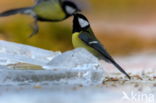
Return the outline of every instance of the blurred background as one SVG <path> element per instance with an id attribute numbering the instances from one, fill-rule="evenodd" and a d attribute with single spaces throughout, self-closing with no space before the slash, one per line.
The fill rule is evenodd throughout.
<path id="1" fill-rule="evenodd" d="M 156 8 L 155 3 L 156 5 L 156 0 L 86 0 L 90 3 L 86 7 L 82 6 L 86 10 L 82 13 L 86 14 L 90 21 L 93 29 L 96 35 L 99 39 L 104 45 L 111 54 L 116 55 L 128 55 L 139 52 L 150 51 L 156 50 Z M 72 18 L 62 22 L 56 23 L 39 22 L 40 30 L 38 34 L 33 37 L 29 39 L 28 37 L 32 30 L 31 26 L 30 26 L 33 21 L 32 17 L 24 15 L 9 16 L 11 17 L 0 18 L 0 40 L 6 40 L 26 44 L 50 50 L 57 51 L 64 51 L 73 49 L 71 42 L 72 28 Z M 0 0 L 0 12 L 13 8 L 17 8 L 21 7 L 30 6 L 34 4 L 33 0 Z"/>

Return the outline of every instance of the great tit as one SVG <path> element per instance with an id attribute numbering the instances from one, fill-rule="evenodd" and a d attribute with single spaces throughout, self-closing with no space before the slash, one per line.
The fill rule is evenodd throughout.
<path id="1" fill-rule="evenodd" d="M 34 19 L 33 32 L 30 36 L 30 37 L 37 33 L 39 31 L 39 27 L 38 26 L 37 21 L 42 21 L 55 22 L 62 21 L 73 15 L 75 13 L 80 11 L 79 7 L 73 2 L 68 0 L 35 0 L 36 2 L 36 4 L 35 5 L 31 7 L 19 8 L 10 10 L 0 13 L 0 17 L 8 16 L 16 14 L 24 14 L 31 15 Z"/>
<path id="2" fill-rule="evenodd" d="M 73 25 L 73 30 L 72 41 L 74 48 L 84 48 L 100 59 L 102 59 L 109 63 L 111 63 L 123 73 L 130 79 L 131 77 L 124 71 L 120 65 L 116 63 L 116 62 L 109 54 L 99 41 L 98 41 L 93 32 L 90 26 L 90 24 L 88 20 L 84 15 L 77 13 L 78 14 L 74 14 Z"/>

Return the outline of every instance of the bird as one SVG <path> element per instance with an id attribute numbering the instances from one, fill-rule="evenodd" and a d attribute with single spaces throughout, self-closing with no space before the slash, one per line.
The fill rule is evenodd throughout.
<path id="1" fill-rule="evenodd" d="M 32 16 L 34 18 L 33 27 L 33 31 L 31 35 L 28 37 L 31 37 L 37 33 L 38 33 L 39 30 L 38 21 L 47 22 L 57 22 L 62 21 L 66 19 L 71 16 L 77 12 L 80 12 L 81 11 L 78 6 L 78 4 L 77 6 L 74 2 L 67 0 L 35 0 L 35 5 L 31 6 L 32 7 L 17 8 L 5 11 L 1 13 L 0 12 L 0 17 L 4 17 L 13 15 L 18 14 L 24 14 Z"/>
<path id="2" fill-rule="evenodd" d="M 112 57 L 107 51 L 104 47 L 96 37 L 94 34 L 94 33 L 91 27 L 88 19 L 83 14 L 77 13 L 75 15 L 74 13 L 73 26 L 72 41 L 74 48 L 84 48 L 94 55 L 95 56 L 109 63 L 112 63 L 118 70 L 119 68 L 119 71 L 126 75 L 130 80 L 131 78 L 124 70 Z"/>

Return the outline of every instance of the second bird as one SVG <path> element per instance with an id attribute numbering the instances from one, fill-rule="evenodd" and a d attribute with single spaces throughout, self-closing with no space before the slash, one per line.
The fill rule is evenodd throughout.
<path id="1" fill-rule="evenodd" d="M 34 20 L 35 19 L 33 28 L 33 32 L 30 36 L 30 37 L 37 33 L 39 29 L 38 26 L 37 21 L 44 21 L 55 22 L 62 21 L 71 16 L 75 13 L 79 11 L 80 11 L 80 10 L 76 4 L 71 1 L 67 0 L 35 0 L 36 2 L 36 4 L 35 5 L 31 7 L 19 8 L 10 10 L 0 13 L 0 17 L 11 16 L 9 15 L 20 14 L 25 14 L 33 16 Z"/>
<path id="2" fill-rule="evenodd" d="M 86 49 L 94 55 L 99 58 L 104 60 L 109 63 L 111 63 L 123 73 L 130 79 L 130 76 L 124 71 L 120 65 L 116 63 L 116 62 L 109 54 L 106 50 L 96 38 L 91 28 L 88 20 L 84 15 L 80 14 L 76 14 L 74 15 L 73 26 L 73 33 L 72 38 L 73 46 L 76 48 L 84 48 Z"/>

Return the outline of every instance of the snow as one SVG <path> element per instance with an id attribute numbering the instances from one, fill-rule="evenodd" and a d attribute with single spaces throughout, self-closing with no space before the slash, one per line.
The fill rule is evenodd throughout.
<path id="1" fill-rule="evenodd" d="M 4 41 L 0 41 L 0 99 L 0 103 L 59 103 L 104 103 L 106 102 L 111 103 L 155 103 L 156 99 L 156 62 L 156 56 L 155 52 L 141 53 L 125 57 L 116 57 L 115 59 L 131 76 L 133 80 L 129 80 L 113 66 L 104 62 L 100 62 L 94 56 L 84 49 L 79 48 L 74 50 L 63 53 L 49 51 L 25 45 Z"/>

